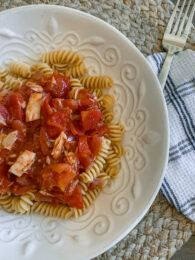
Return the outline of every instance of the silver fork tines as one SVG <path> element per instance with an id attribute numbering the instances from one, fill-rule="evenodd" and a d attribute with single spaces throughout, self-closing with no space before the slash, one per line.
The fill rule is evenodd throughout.
<path id="1" fill-rule="evenodd" d="M 168 52 L 167 56 L 162 69 L 159 76 L 159 80 L 160 82 L 162 87 L 164 87 L 169 70 L 173 56 L 173 54 L 179 51 L 182 51 L 184 47 L 187 40 L 188 35 L 190 31 L 191 25 L 195 10 L 195 3 L 194 3 L 192 8 L 191 8 L 188 20 L 187 17 L 191 3 L 195 1 L 190 0 L 183 16 L 182 18 L 183 13 L 186 0 L 183 1 L 182 6 L 180 10 L 180 12 L 178 8 L 180 1 L 181 0 L 178 0 L 176 5 L 171 16 L 166 29 L 164 35 L 162 43 L 163 46 Z M 179 11 L 179 13 L 175 23 L 174 25 L 174 22 L 178 11 Z"/>

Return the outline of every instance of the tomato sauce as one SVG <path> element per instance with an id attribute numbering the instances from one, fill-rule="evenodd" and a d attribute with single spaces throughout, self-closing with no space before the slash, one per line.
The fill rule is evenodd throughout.
<path id="1" fill-rule="evenodd" d="M 79 91 L 76 99 L 70 98 L 69 94 L 72 88 L 69 79 L 55 72 L 50 77 L 46 77 L 40 73 L 35 73 L 29 81 L 23 85 L 19 91 L 9 93 L 0 104 L 0 134 L 4 136 L 17 129 L 18 133 L 17 138 L 10 151 L 1 145 L 0 156 L 0 194 L 7 192 L 11 192 L 16 195 L 21 195 L 30 191 L 35 193 L 37 200 L 50 202 L 54 205 L 58 205 L 58 203 L 64 203 L 68 205 L 79 209 L 83 209 L 83 202 L 81 189 L 79 183 L 79 174 L 90 166 L 101 149 L 102 137 L 105 133 L 109 132 L 109 128 L 103 123 L 103 117 L 97 100 L 89 91 L 84 89 Z M 29 87 L 34 84 L 41 86 L 43 97 L 40 112 L 40 118 L 26 123 L 26 108 L 31 94 L 36 92 Z M 31 167 L 20 176 L 15 175 L 9 171 L 12 164 L 14 164 L 19 155 L 26 150 L 30 151 L 36 154 L 36 158 Z M 67 138 L 63 146 L 63 151 L 57 159 L 52 158 L 52 151 L 54 148 L 55 139 L 59 136 L 61 132 L 64 132 Z"/>

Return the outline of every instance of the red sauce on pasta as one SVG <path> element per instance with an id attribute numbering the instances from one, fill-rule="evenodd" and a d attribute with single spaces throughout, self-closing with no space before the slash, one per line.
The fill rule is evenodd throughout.
<path id="1" fill-rule="evenodd" d="M 79 90 L 76 98 L 72 98 L 73 92 L 69 79 L 55 72 L 50 77 L 46 77 L 39 73 L 34 74 L 30 80 L 22 86 L 20 90 L 16 92 L 10 92 L 0 104 L 0 123 L 1 135 L 7 135 L 13 131 L 17 131 L 17 137 L 11 149 L 7 149 L 1 145 L 0 156 L 0 194 L 10 192 L 16 195 L 21 195 L 30 191 L 35 193 L 37 200 L 49 202 L 56 206 L 59 203 L 64 203 L 72 207 L 79 209 L 83 209 L 83 202 L 81 190 L 79 183 L 79 174 L 87 169 L 94 160 L 101 148 L 102 136 L 109 131 L 108 127 L 103 123 L 103 116 L 100 110 L 97 99 L 86 89 Z M 36 159 L 29 169 L 18 176 L 10 172 L 10 167 L 25 150 L 31 151 L 36 154 Z M 38 93 L 37 89 L 41 89 L 40 93 L 42 93 L 40 117 L 33 120 L 27 120 L 27 107 L 30 98 L 33 93 Z M 63 150 L 57 153 L 53 153 L 55 141 L 63 132 L 64 136 Z"/>

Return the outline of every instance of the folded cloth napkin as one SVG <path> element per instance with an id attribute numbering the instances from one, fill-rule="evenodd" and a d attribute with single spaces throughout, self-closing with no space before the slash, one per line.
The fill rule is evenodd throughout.
<path id="1" fill-rule="evenodd" d="M 169 160 L 168 165 L 161 189 L 163 193 L 168 200 L 172 204 L 183 214 L 190 219 L 195 222 L 195 51 L 189 50 L 185 50 L 185 51 L 177 53 L 174 57 L 166 83 L 164 90 L 164 94 L 168 109 L 170 133 L 170 137 Z M 165 56 L 165 53 L 157 53 L 147 58 L 155 74 L 158 75 L 162 67 Z"/>

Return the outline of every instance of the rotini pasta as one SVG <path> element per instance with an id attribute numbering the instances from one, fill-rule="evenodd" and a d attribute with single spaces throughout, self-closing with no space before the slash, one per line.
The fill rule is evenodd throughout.
<path id="1" fill-rule="evenodd" d="M 106 172 L 102 172 L 98 175 L 97 179 L 100 179 L 104 181 L 103 186 L 101 187 L 103 187 L 107 184 L 110 179 L 110 177 Z"/>
<path id="2" fill-rule="evenodd" d="M 0 90 L 2 90 L 4 85 L 4 82 L 0 81 Z"/>
<path id="3" fill-rule="evenodd" d="M 113 120 L 114 116 L 114 114 L 109 110 L 105 108 L 104 107 L 101 111 L 104 117 L 104 121 L 105 123 L 109 123 Z"/>
<path id="4" fill-rule="evenodd" d="M 7 193 L 7 194 L 0 195 L 0 207 L 1 205 L 3 209 L 8 212 L 11 213 L 13 212 L 12 205 L 13 196 L 11 194 Z"/>
<path id="5" fill-rule="evenodd" d="M 113 143 L 120 143 L 122 139 L 122 136 L 124 132 L 124 127 L 119 123 L 112 123 L 108 124 L 108 125 L 110 129 L 110 131 L 107 135 L 107 136 L 111 141 Z"/>
<path id="6" fill-rule="evenodd" d="M 14 90 L 14 91 L 20 88 L 25 81 L 24 79 L 13 77 L 15 76 L 7 75 L 5 79 L 4 85 L 3 88 L 6 89 L 10 90 Z"/>
<path id="7" fill-rule="evenodd" d="M 83 87 L 79 79 L 71 78 L 70 81 L 70 83 L 72 87 L 76 87 L 83 88 Z"/>
<path id="8" fill-rule="evenodd" d="M 86 211 L 96 198 L 100 191 L 100 189 L 96 189 L 94 190 L 88 190 L 88 191 L 83 197 L 84 204 L 84 208 L 81 210 L 77 210 L 79 209 L 73 208 L 71 209 L 72 213 L 72 217 L 75 218 L 77 218 L 84 214 L 85 210 Z"/>
<path id="9" fill-rule="evenodd" d="M 39 202 L 35 202 L 32 208 L 32 211 L 35 213 L 39 213 L 41 215 L 53 217 L 57 217 L 65 219 L 69 219 L 72 215 L 72 211 L 71 211 L 70 207 L 68 207 L 64 205 L 59 205 L 55 207 L 51 204 L 46 202 L 42 202 L 38 201 Z"/>
<path id="10" fill-rule="evenodd" d="M 79 92 L 79 91 L 83 89 L 83 87 L 73 87 L 69 93 L 69 98 L 73 99 L 77 99 Z"/>
<path id="11" fill-rule="evenodd" d="M 81 187 L 82 193 L 84 196 L 88 190 L 88 184 L 82 181 L 79 182 L 79 183 Z"/>
<path id="12" fill-rule="evenodd" d="M 112 78 L 109 76 L 85 76 L 81 78 L 81 82 L 84 87 L 90 90 L 99 89 L 103 88 L 107 89 L 112 87 L 114 83 L 113 82 Z"/>
<path id="13" fill-rule="evenodd" d="M 85 172 L 81 173 L 80 176 L 79 176 L 82 181 L 86 183 L 90 183 L 96 178 L 103 168 L 106 161 L 105 160 L 107 157 L 109 152 L 110 144 L 110 140 L 105 138 L 104 138 L 102 142 L 102 147 L 99 153 L 96 157 L 94 162 L 92 166 L 88 168 Z"/>
<path id="14" fill-rule="evenodd" d="M 119 164 L 120 162 L 120 157 L 123 155 L 124 151 L 123 147 L 122 147 L 118 144 L 114 144 L 111 148 L 111 150 L 109 151 L 107 159 L 106 164 L 108 164 L 109 167 L 113 167 Z"/>
<path id="15" fill-rule="evenodd" d="M 52 69 L 60 73 L 63 73 L 63 75 L 68 68 L 68 65 L 66 64 L 52 64 Z"/>
<path id="16" fill-rule="evenodd" d="M 9 73 L 7 69 L 4 68 L 0 70 L 0 80 L 4 82 L 6 77 Z"/>
<path id="17" fill-rule="evenodd" d="M 81 56 L 76 53 L 71 51 L 61 50 L 56 50 L 58 51 L 54 51 L 46 53 L 41 54 L 42 63 L 43 62 L 45 62 L 49 64 L 72 64 L 77 65 L 81 63 L 83 61 L 84 57 Z"/>
<path id="18" fill-rule="evenodd" d="M 51 67 L 46 63 L 38 63 L 36 64 L 31 67 L 31 71 L 34 72 L 38 71 L 43 73 L 44 74 L 49 76 L 52 75 L 53 71 Z"/>
<path id="19" fill-rule="evenodd" d="M 72 67 L 67 70 L 73 78 L 81 78 L 87 71 L 87 69 L 84 63 L 80 63 L 82 64 L 76 65 Z"/>
<path id="20" fill-rule="evenodd" d="M 22 62 L 12 62 L 10 65 L 10 72 L 15 75 L 17 75 L 24 78 L 29 78 L 31 75 L 30 65 L 27 64 Z"/>
<path id="21" fill-rule="evenodd" d="M 124 154 L 124 146 L 123 148 L 120 144 L 116 143 L 118 144 L 113 144 L 112 147 L 113 150 L 116 155 L 120 157 L 121 156 Z"/>
<path id="22" fill-rule="evenodd" d="M 9 90 L 7 89 L 3 89 L 3 85 L 2 88 L 0 90 L 0 101 L 2 101 L 5 96 L 9 93 Z"/>
<path id="23" fill-rule="evenodd" d="M 119 168 L 115 166 L 113 167 L 107 165 L 105 171 L 111 178 L 117 178 L 118 177 L 119 169 Z"/>
<path id="24" fill-rule="evenodd" d="M 25 175 L 26 170 L 31 171 L 31 166 L 36 159 L 43 167 L 38 178 L 44 188 L 43 190 L 33 186 L 34 193 L 30 189 L 23 195 L 15 196 L 19 184 L 9 189 L 13 182 L 8 184 L 7 193 L 0 195 L 0 205 L 5 211 L 15 214 L 26 214 L 37 213 L 45 216 L 58 217 L 63 219 L 76 218 L 84 214 L 102 189 L 111 179 L 118 176 L 121 157 L 124 153 L 124 149 L 120 144 L 125 128 L 119 123 L 110 123 L 115 118 L 111 110 L 115 102 L 114 96 L 109 94 L 103 95 L 103 89 L 109 89 L 115 84 L 110 76 L 90 76 L 83 61 L 84 57 L 75 52 L 67 50 L 58 50 L 42 54 L 40 62 L 31 66 L 22 62 L 12 62 L 8 69 L 0 69 L 0 101 L 11 92 L 13 103 L 17 101 L 19 105 L 14 111 L 7 109 L 5 113 L 13 113 L 13 118 L 21 118 L 15 121 L 13 130 L 25 128 L 21 125 L 17 126 L 23 119 L 23 111 L 27 112 L 25 118 L 32 127 L 33 140 L 28 140 L 31 146 L 28 150 L 18 152 L 9 147 L 10 151 L 5 160 L 6 167 L 9 167 L 9 173 L 19 180 Z M 59 163 L 55 162 L 54 152 L 57 154 L 55 142 L 63 131 L 66 141 L 60 145 L 61 149 L 58 158 Z M 63 200 L 65 196 L 60 193 L 66 191 L 71 197 L 76 191 L 80 201 L 75 204 L 74 200 Z M 20 167 L 19 160 L 24 154 L 29 159 L 24 166 Z M 36 142 L 40 138 L 38 147 L 39 151 L 30 151 Z M 36 105 L 27 111 L 30 99 Z M 51 172 L 56 174 L 54 183 L 49 176 Z M 0 138 L 4 139 L 8 132 L 2 131 Z M 41 157 L 36 158 L 38 153 L 45 157 L 43 164 Z M 0 124 L 6 122 L 0 113 Z M 36 96 L 40 96 L 40 102 L 35 102 Z M 26 177 L 20 181 L 25 185 Z M 71 124 L 66 129 L 63 124 Z M 43 123 L 47 116 L 47 125 Z M 54 90 L 53 85 L 58 85 Z M 66 172 L 66 178 L 62 178 Z M 30 96 L 29 101 L 26 95 Z M 22 93 L 26 97 L 23 99 Z M 53 206 L 53 202 L 58 206 Z M 59 83 L 62 77 L 63 81 Z M 99 145 L 99 149 L 95 148 Z M 53 201 L 51 203 L 45 201 Z M 84 89 L 81 93 L 78 92 Z"/>
<path id="25" fill-rule="evenodd" d="M 102 89 L 97 89 L 93 90 L 92 94 L 98 99 L 102 96 Z"/>
<path id="26" fill-rule="evenodd" d="M 107 110 L 110 110 L 113 106 L 115 102 L 115 99 L 113 95 L 105 95 L 100 98 L 100 103 L 103 108 Z"/>
<path id="27" fill-rule="evenodd" d="M 35 196 L 32 192 L 28 192 L 30 193 L 27 193 L 18 197 L 17 196 L 12 199 L 12 210 L 16 213 L 22 213 L 22 214 L 30 212 L 31 207 L 33 204 L 34 198 L 35 200 Z"/>

